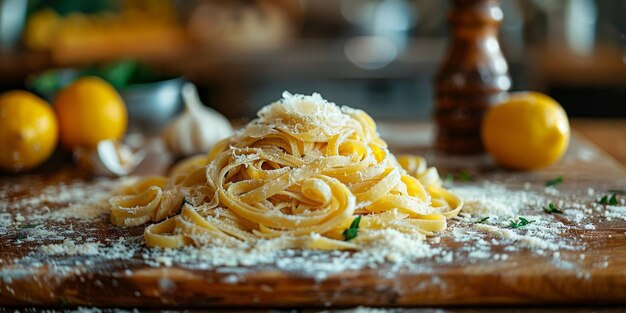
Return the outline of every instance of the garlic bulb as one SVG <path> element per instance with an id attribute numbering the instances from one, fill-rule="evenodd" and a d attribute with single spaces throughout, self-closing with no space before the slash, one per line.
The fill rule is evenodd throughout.
<path id="1" fill-rule="evenodd" d="M 183 157 L 207 152 L 220 140 L 232 135 L 233 130 L 228 120 L 218 112 L 202 104 L 198 96 L 196 88 L 192 83 L 186 83 L 182 89 L 182 93 L 186 108 L 185 111 L 175 118 L 166 128 L 163 134 L 163 138 L 170 150 L 177 156 Z"/>

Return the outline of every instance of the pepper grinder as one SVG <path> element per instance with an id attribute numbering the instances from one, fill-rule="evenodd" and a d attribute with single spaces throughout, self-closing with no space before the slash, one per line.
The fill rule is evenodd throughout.
<path id="1" fill-rule="evenodd" d="M 503 14 L 498 0 L 452 0 L 453 8 L 449 16 L 453 36 L 446 55 L 436 76 L 436 94 L 435 117 L 438 128 L 436 142 L 437 149 L 450 153 L 463 154 L 482 153 L 484 149 L 481 141 L 480 130 L 482 118 L 488 107 L 502 101 L 511 84 L 507 63 L 502 54 L 497 38 L 498 30 Z"/>

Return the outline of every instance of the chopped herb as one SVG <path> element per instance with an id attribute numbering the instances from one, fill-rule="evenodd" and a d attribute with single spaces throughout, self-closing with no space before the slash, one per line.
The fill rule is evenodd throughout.
<path id="1" fill-rule="evenodd" d="M 563 177 L 564 176 L 560 175 L 559 176 L 553 179 L 546 181 L 545 184 L 548 187 L 555 186 L 562 183 L 563 181 Z"/>
<path id="2" fill-rule="evenodd" d="M 39 225 L 41 224 L 23 224 L 19 226 L 21 227 L 19 228 L 25 229 L 30 228 L 34 228 L 38 226 Z"/>
<path id="3" fill-rule="evenodd" d="M 545 212 L 549 214 L 556 213 L 563 213 L 563 211 L 559 210 L 554 203 L 553 204 L 552 202 L 548 204 L 548 206 L 543 208 Z"/>
<path id="4" fill-rule="evenodd" d="M 469 173 L 466 171 L 461 171 L 457 176 L 457 178 L 461 181 L 471 181 L 473 180 L 473 176 Z"/>
<path id="5" fill-rule="evenodd" d="M 17 240 L 23 240 L 27 237 L 25 235 L 21 234 L 19 236 L 18 234 Z"/>
<path id="6" fill-rule="evenodd" d="M 514 229 L 522 227 L 530 224 L 536 221 L 530 221 L 523 217 L 519 217 L 519 221 L 517 221 L 511 220 L 510 223 L 509 227 Z"/>
<path id="7" fill-rule="evenodd" d="M 618 205 L 618 200 L 617 202 L 616 194 L 613 194 L 609 200 L 609 205 Z"/>
<path id="8" fill-rule="evenodd" d="M 353 221 L 348 229 L 344 230 L 343 234 L 345 242 L 353 239 L 357 236 L 359 227 L 360 219 L 361 221 L 361 216 L 357 216 Z"/>
<path id="9" fill-rule="evenodd" d="M 617 198 L 615 193 L 613 193 L 610 197 L 607 195 L 603 196 L 598 202 L 599 204 L 608 205 L 618 205 L 618 203 Z"/>
<path id="10" fill-rule="evenodd" d="M 486 216 L 488 217 L 483 217 L 478 219 L 475 223 L 478 224 L 483 224 L 491 217 Z"/>

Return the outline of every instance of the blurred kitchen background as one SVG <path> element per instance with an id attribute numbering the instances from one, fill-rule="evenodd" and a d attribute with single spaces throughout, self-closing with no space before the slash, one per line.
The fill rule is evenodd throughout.
<path id="1" fill-rule="evenodd" d="M 324 97 L 337 103 L 365 109 L 378 119 L 430 119 L 433 107 L 433 79 L 447 46 L 449 30 L 447 16 L 450 5 L 448 1 L 416 0 L 219 0 L 193 1 L 133 0 L 122 1 L 102 0 L 78 1 L 70 0 L 0 0 L 0 91 L 24 87 L 48 98 L 65 83 L 78 76 L 90 74 L 104 77 L 121 91 L 133 119 L 133 110 L 165 120 L 180 107 L 178 92 L 183 79 L 197 84 L 203 102 L 232 118 L 251 118 L 258 108 L 279 98 L 283 90 L 299 93 L 321 92 Z M 501 5 L 504 15 L 499 38 L 513 82 L 512 90 L 536 90 L 548 93 L 562 104 L 570 116 L 605 117 L 626 117 L 626 0 L 502 0 Z"/>

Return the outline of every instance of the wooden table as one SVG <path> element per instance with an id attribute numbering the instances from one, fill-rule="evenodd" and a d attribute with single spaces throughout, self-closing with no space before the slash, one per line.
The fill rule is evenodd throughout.
<path id="1" fill-rule="evenodd" d="M 609 305 L 626 304 L 626 220 L 608 219 L 595 211 L 587 217 L 596 229 L 585 229 L 574 224 L 563 236 L 575 239 L 585 250 L 568 250 L 539 254 L 529 249 L 508 253 L 506 259 L 476 259 L 454 251 L 461 251 L 464 245 L 449 234 L 441 238 L 440 246 L 455 253 L 454 259 L 444 262 L 439 258 L 420 259 L 423 271 L 408 271 L 393 269 L 390 263 L 376 268 L 353 270 L 329 275 L 321 279 L 282 270 L 272 264 L 249 268 L 242 266 L 236 280 L 229 279 L 230 274 L 217 268 L 207 269 L 193 269 L 175 263 L 171 266 L 148 264 L 142 254 L 148 251 L 139 244 L 133 257 L 124 260 L 108 259 L 103 255 L 42 256 L 37 253 L 42 246 L 59 242 L 58 237 L 15 245 L 17 240 L 22 240 L 28 224 L 13 223 L 0 228 L 0 305 L 23 306 L 89 306 L 154 308 L 167 307 L 255 308 L 387 306 L 477 306 Z M 574 134 L 568 153 L 561 162 L 544 170 L 532 172 L 511 172 L 498 169 L 487 156 L 461 157 L 439 154 L 426 146 L 432 135 L 430 126 L 410 124 L 384 124 L 379 129 L 394 151 L 420 153 L 443 173 L 457 173 L 461 170 L 471 172 L 476 179 L 470 185 L 487 181 L 499 183 L 511 189 L 523 189 L 527 183 L 531 189 L 541 194 L 545 180 L 565 175 L 565 182 L 558 187 L 559 193 L 554 198 L 593 203 L 599 194 L 587 195 L 588 187 L 603 192 L 610 189 L 626 189 L 626 173 L 623 166 L 578 133 Z M 61 170 L 21 177 L 9 176 L 0 178 L 0 213 L 10 214 L 15 222 L 18 211 L 26 222 L 38 209 L 26 209 L 24 205 L 30 197 L 55 184 L 85 177 L 68 167 Z M 116 228 L 104 217 L 86 222 L 53 221 L 37 227 L 71 227 L 74 231 L 70 237 L 92 238 L 106 247 L 119 237 L 139 238 L 144 227 Z M 575 121 L 574 126 L 600 145 L 609 146 L 616 138 L 601 135 L 603 129 L 609 132 L 616 128 L 589 121 Z M 501 241 L 490 248 L 493 253 L 505 253 L 507 241 Z M 50 211 L 64 207 L 64 202 L 45 204 Z M 65 266 L 61 274 L 52 262 L 64 262 Z M 614 156 L 624 162 L 619 150 L 611 150 Z M 556 258 L 570 263 L 556 262 Z"/>
<path id="2" fill-rule="evenodd" d="M 626 167 L 626 119 L 574 119 L 571 123 L 572 128 L 576 131 Z"/>

